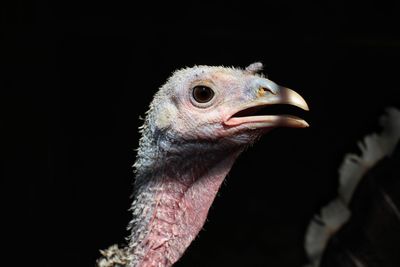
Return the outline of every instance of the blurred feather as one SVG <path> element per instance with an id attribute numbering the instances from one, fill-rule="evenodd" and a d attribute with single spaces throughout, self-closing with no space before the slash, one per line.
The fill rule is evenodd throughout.
<path id="1" fill-rule="evenodd" d="M 388 108 L 385 115 L 381 117 L 380 122 L 382 129 L 380 134 L 375 133 L 367 136 L 357 144 L 362 154 L 347 154 L 339 170 L 339 185 L 337 198 L 321 209 L 320 215 L 316 215 L 311 221 L 306 232 L 305 241 L 305 249 L 310 262 L 308 267 L 329 266 L 400 266 L 400 261 L 396 253 L 391 253 L 390 244 L 397 241 L 397 247 L 400 242 L 400 227 L 399 197 L 400 193 L 400 185 L 398 177 L 400 175 L 399 149 L 395 150 L 400 138 L 400 111 L 394 108 Z"/>

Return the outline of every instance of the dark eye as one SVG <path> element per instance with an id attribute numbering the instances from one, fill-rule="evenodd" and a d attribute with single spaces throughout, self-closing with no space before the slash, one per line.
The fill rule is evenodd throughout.
<path id="1" fill-rule="evenodd" d="M 193 89 L 193 98 L 199 103 L 205 103 L 210 101 L 214 96 L 214 91 L 210 88 L 206 86 L 200 85 L 199 86 L 195 86 Z"/>

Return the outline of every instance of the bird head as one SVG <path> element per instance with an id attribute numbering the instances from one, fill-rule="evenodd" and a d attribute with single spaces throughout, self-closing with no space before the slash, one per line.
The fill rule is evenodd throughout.
<path id="1" fill-rule="evenodd" d="M 245 69 L 203 66 L 197 66 L 176 71 L 162 87 L 155 96 L 149 112 L 155 127 L 164 136 L 169 136 L 169 140 L 183 140 L 187 143 L 221 143 L 239 146 L 250 144 L 262 134 L 276 127 L 308 127 L 307 121 L 291 115 L 264 114 L 263 110 L 273 105 L 281 104 L 294 106 L 304 110 L 308 110 L 307 104 L 303 98 L 293 90 L 280 86 L 260 74 L 262 63 L 253 63 Z"/>
<path id="2" fill-rule="evenodd" d="M 261 112 L 263 108 L 280 104 L 290 105 L 307 110 L 308 106 L 300 95 L 289 89 L 279 86 L 258 73 L 262 67 L 261 63 L 255 63 L 244 69 L 203 66 L 182 69 L 174 73 L 156 94 L 150 106 L 143 127 L 136 161 L 134 165 L 136 171 L 135 188 L 136 186 L 135 200 L 132 205 L 134 217 L 131 223 L 130 249 L 133 261 L 129 266 L 170 266 L 177 261 L 203 226 L 209 209 L 221 184 L 237 157 L 247 145 L 252 143 L 265 132 L 277 127 L 308 127 L 307 123 L 299 117 Z"/>

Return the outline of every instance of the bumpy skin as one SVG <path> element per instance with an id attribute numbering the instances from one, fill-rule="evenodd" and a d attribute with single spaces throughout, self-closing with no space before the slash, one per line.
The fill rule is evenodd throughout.
<path id="1" fill-rule="evenodd" d="M 288 94 L 283 93 L 288 91 L 258 74 L 262 67 L 261 63 L 254 63 L 244 70 L 232 68 L 201 66 L 183 69 L 175 72 L 156 94 L 147 113 L 144 124 L 141 129 L 142 137 L 140 141 L 136 161 L 134 165 L 136 174 L 134 200 L 132 205 L 133 219 L 130 224 L 131 234 L 128 248 L 123 249 L 124 260 L 119 262 L 129 262 L 128 267 L 170 266 L 177 261 L 201 229 L 205 221 L 209 209 L 220 186 L 238 155 L 264 133 L 277 126 L 306 127 L 306 123 L 299 119 L 276 116 L 230 118 L 237 112 L 248 107 L 279 103 L 293 104 L 306 109 L 307 107 L 303 99 L 292 91 Z M 193 88 L 200 85 L 210 87 L 214 92 L 214 96 L 208 103 L 198 103 L 193 97 Z M 121 266 L 102 258 L 98 266 Z"/>

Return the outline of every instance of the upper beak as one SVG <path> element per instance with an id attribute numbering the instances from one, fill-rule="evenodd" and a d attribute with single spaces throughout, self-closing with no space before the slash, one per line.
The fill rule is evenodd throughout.
<path id="1" fill-rule="evenodd" d="M 302 128 L 310 126 L 304 119 L 289 115 L 258 115 L 254 114 L 260 107 L 278 104 L 287 104 L 297 107 L 308 112 L 309 108 L 305 100 L 296 92 L 288 88 L 277 86 L 274 91 L 270 90 L 265 91 L 266 89 L 262 87 L 259 88 L 256 99 L 239 107 L 233 113 L 225 122 L 226 125 L 233 126 L 243 125 L 251 129 L 275 127 L 287 127 Z M 242 112 L 246 110 L 249 116 L 235 116 L 238 112 Z"/>

